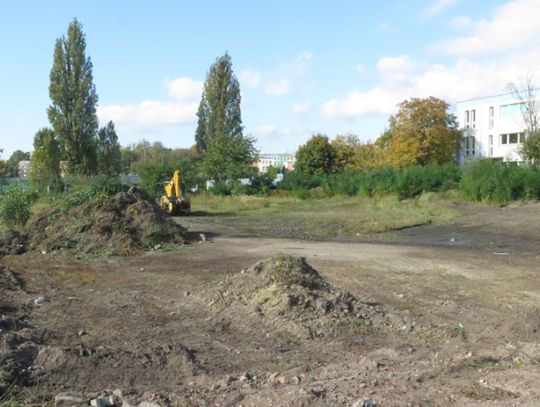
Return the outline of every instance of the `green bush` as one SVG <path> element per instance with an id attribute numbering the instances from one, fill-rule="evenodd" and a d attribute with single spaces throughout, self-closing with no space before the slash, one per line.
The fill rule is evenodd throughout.
<path id="1" fill-rule="evenodd" d="M 527 199 L 540 199 L 540 172 L 537 168 L 530 166 L 491 160 L 478 160 L 466 165 L 463 170 L 463 177 L 460 183 L 460 188 L 463 192 L 466 198 L 475 201 L 482 201 L 498 203 L 507 203 L 514 200 Z"/>
<path id="2" fill-rule="evenodd" d="M 4 224 L 10 227 L 21 225 L 21 226 L 25 224 L 31 215 L 31 207 L 37 196 L 37 194 L 33 191 L 25 190 L 20 183 L 14 183 L 9 188 L 0 201 L 0 218 Z"/>
<path id="3" fill-rule="evenodd" d="M 378 194 L 387 194 L 395 191 L 396 173 L 394 169 L 390 167 L 384 167 L 366 171 L 363 174 L 359 190 L 360 194 L 369 196 L 371 197 Z"/>
<path id="4" fill-rule="evenodd" d="M 217 183 L 208 189 L 210 190 L 208 190 L 210 194 L 221 196 L 227 196 L 232 195 L 233 191 L 231 186 L 224 183 Z"/>
<path id="5" fill-rule="evenodd" d="M 425 166 L 415 166 L 407 167 L 397 174 L 395 186 L 395 189 L 400 199 L 412 198 L 426 192 L 443 192 L 457 187 L 461 177 L 461 170 L 455 165 L 429 165 Z"/>
<path id="6" fill-rule="evenodd" d="M 261 174 L 251 178 L 251 184 L 246 187 L 246 194 L 251 195 L 263 196 L 268 194 L 272 190 L 276 188 L 273 184 L 273 178 L 267 174 Z"/>
<path id="7" fill-rule="evenodd" d="M 122 185 L 119 179 L 116 177 L 101 175 L 100 176 L 90 177 L 79 177 L 72 179 L 71 192 L 62 200 L 60 208 L 63 212 L 73 207 L 81 205 L 90 202 L 94 202 L 106 198 L 126 189 L 127 187 Z"/>

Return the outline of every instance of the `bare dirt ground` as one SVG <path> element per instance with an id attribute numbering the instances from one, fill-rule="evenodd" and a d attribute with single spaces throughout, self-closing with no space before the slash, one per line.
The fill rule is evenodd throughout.
<path id="1" fill-rule="evenodd" d="M 1 368 L 4 393 L 13 382 L 34 403 L 47 404 L 58 392 L 79 391 L 89 394 L 120 388 L 134 390 L 133 400 L 152 400 L 160 405 L 201 406 L 369 406 L 369 399 L 379 406 L 540 406 L 540 203 L 506 206 L 460 205 L 462 215 L 445 225 L 429 225 L 377 235 L 331 241 L 303 241 L 273 225 L 251 234 L 249 225 L 210 216 L 177 219 L 195 236 L 203 232 L 208 240 L 171 251 L 154 251 L 128 257 L 92 256 L 76 258 L 68 252 L 30 253 L 0 259 Z M 316 336 L 302 329 L 301 312 L 293 302 L 276 312 L 271 308 L 272 296 L 258 295 L 269 287 L 252 287 L 246 282 L 244 294 L 227 288 L 231 282 L 252 278 L 250 265 L 279 253 L 301 256 L 334 288 L 352 294 L 357 307 L 374 310 L 361 321 L 346 318 Z M 39 295 L 45 298 L 41 306 L 33 303 Z"/>

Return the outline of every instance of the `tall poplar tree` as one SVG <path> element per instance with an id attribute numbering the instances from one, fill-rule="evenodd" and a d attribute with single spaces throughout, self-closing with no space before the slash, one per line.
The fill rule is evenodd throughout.
<path id="1" fill-rule="evenodd" d="M 255 153 L 254 140 L 250 137 L 244 137 L 240 108 L 241 96 L 239 83 L 232 69 L 232 63 L 230 54 L 226 53 L 213 63 L 208 72 L 197 114 L 198 118 L 198 124 L 195 135 L 197 151 L 203 156 L 203 168 L 207 176 L 217 181 L 223 181 L 229 178 L 235 178 L 246 172 L 252 162 Z"/>
<path id="2" fill-rule="evenodd" d="M 75 19 L 69 25 L 67 35 L 57 39 L 55 44 L 53 65 L 50 74 L 50 81 L 49 92 L 52 103 L 48 109 L 48 117 L 58 141 L 62 159 L 67 161 L 68 171 L 73 174 L 91 175 L 97 172 L 96 134 L 98 127 L 98 121 L 96 113 L 97 96 L 93 80 L 91 59 L 85 55 L 86 45 L 85 37 L 80 23 Z"/>

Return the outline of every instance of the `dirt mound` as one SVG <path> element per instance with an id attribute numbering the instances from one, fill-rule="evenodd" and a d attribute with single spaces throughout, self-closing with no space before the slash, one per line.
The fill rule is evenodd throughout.
<path id="1" fill-rule="evenodd" d="M 278 329 L 284 329 L 290 333 L 310 338 L 322 337 L 335 334 L 343 328 L 358 333 L 366 333 L 369 329 L 390 325 L 390 321 L 385 312 L 375 305 L 362 302 L 349 293 L 333 286 L 326 282 L 321 275 L 306 262 L 305 258 L 285 255 L 278 255 L 258 262 L 247 269 L 219 283 L 212 297 L 210 305 L 217 308 L 238 307 L 247 307 L 249 312 L 255 313 L 267 323 Z"/>
<path id="2" fill-rule="evenodd" d="M 103 252 L 109 254 L 126 255 L 141 249 L 154 247 L 158 245 L 183 244 L 185 240 L 186 230 L 163 213 L 155 202 L 142 190 L 133 186 L 128 192 L 121 192 L 111 197 L 95 202 L 91 202 L 62 211 L 60 207 L 55 207 L 50 211 L 37 217 L 31 218 L 26 227 L 30 246 L 39 250 L 50 251 L 64 249 L 75 249 L 84 253 Z"/>
<path id="3" fill-rule="evenodd" d="M 0 237 L 0 257 L 11 254 L 15 254 L 15 255 L 23 253 L 26 249 L 26 237 L 19 232 L 14 230 L 10 230 Z"/>
<path id="4" fill-rule="evenodd" d="M 22 384 L 27 384 L 27 369 L 32 363 L 37 353 L 37 349 L 34 344 L 34 334 L 27 324 L 26 308 L 30 299 L 24 288 L 24 283 L 18 274 L 7 268 L 0 267 L 0 401 L 13 383 Z"/>

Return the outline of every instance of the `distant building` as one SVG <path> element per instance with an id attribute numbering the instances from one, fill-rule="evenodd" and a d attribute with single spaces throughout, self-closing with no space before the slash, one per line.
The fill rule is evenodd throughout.
<path id="1" fill-rule="evenodd" d="M 260 154 L 257 159 L 254 163 L 254 166 L 257 167 L 260 173 L 266 173 L 270 167 L 280 168 L 278 169 L 284 168 L 289 171 L 294 170 L 296 159 L 294 154 L 288 153 L 283 153 L 281 154 Z"/>
<path id="2" fill-rule="evenodd" d="M 526 128 L 522 114 L 526 108 L 526 104 L 520 102 L 511 94 L 504 94 L 496 96 L 484 97 L 457 102 L 457 115 L 460 128 L 464 130 L 464 136 L 458 156 L 458 163 L 461 164 L 475 158 L 492 158 L 507 161 L 522 161 L 520 153 L 521 147 L 526 136 Z"/>
<path id="3" fill-rule="evenodd" d="M 30 166 L 30 161 L 26 160 L 23 160 L 18 162 L 18 177 L 24 179 L 28 179 L 30 174 L 31 164 Z"/>

